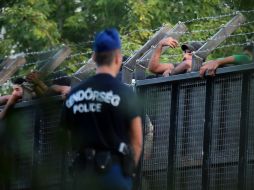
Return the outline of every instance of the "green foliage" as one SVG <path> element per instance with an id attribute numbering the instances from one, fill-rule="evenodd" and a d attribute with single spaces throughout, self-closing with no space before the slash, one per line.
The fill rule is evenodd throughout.
<path id="1" fill-rule="evenodd" d="M 23 50 L 35 51 L 49 48 L 61 42 L 69 44 L 75 44 L 92 40 L 95 33 L 100 30 L 107 27 L 115 27 L 119 29 L 122 34 L 129 34 L 122 37 L 123 43 L 123 47 L 128 50 L 135 51 L 141 45 L 145 43 L 153 33 L 151 30 L 159 27 L 163 24 L 176 24 L 177 22 L 199 17 L 214 15 L 224 14 L 243 7 L 243 1 L 211 0 L 204 0 L 201 2 L 198 0 L 184 0 L 180 1 L 176 0 L 130 0 L 126 1 L 122 0 L 97 0 L 99 1 L 87 0 L 72 1 L 64 0 L 20 0 L 2 1 L 0 5 L 2 8 L 2 15 L 0 20 L 0 24 L 6 28 L 7 32 L 6 38 L 4 39 L 9 41 L 0 44 L 9 44 L 10 42 L 16 51 L 25 51 Z M 189 24 L 188 27 L 191 29 L 213 27 L 226 20 L 215 20 L 208 23 L 196 25 Z M 86 48 L 91 48 L 91 43 L 83 46 L 79 46 L 74 50 L 81 51 Z M 207 37 L 201 34 L 192 37 L 199 39 L 206 39 L 212 33 L 206 33 Z M 1 50 L 1 54 L 6 55 L 10 48 L 5 51 Z"/>
<path id="2" fill-rule="evenodd" d="M 59 40 L 60 35 L 57 29 L 57 26 L 55 22 L 48 19 L 47 16 L 50 12 L 49 6 L 45 4 L 42 4 L 42 1 L 31 0 L 26 2 L 22 4 L 16 4 L 10 8 L 6 8 L 3 12 L 1 17 L 1 21 L 6 29 L 7 33 L 6 38 L 11 39 L 16 43 L 16 48 L 15 46 L 16 51 L 25 51 L 23 50 L 33 51 L 45 49 L 57 44 Z M 43 8 L 40 12 L 39 8 Z"/>
<path id="3" fill-rule="evenodd" d="M 0 55 L 9 55 L 12 49 L 13 40 L 11 39 L 6 39 L 4 40 L 0 40 Z M 0 58 L 4 58 L 4 56 L 1 56 Z"/>
<path id="4" fill-rule="evenodd" d="M 250 9 L 249 10 L 253 9 L 254 5 L 254 1 L 250 0 L 227 0 L 226 3 L 230 6 L 235 9 L 240 10 L 244 9 L 246 10 Z"/>
<path id="5" fill-rule="evenodd" d="M 69 74 L 75 71 L 85 62 L 90 58 L 92 43 L 95 33 L 107 27 L 115 27 L 121 32 L 123 54 L 130 56 L 133 52 L 138 50 L 153 34 L 156 30 L 164 24 L 169 26 L 173 26 L 180 21 L 184 21 L 202 17 L 216 16 L 231 13 L 234 11 L 244 9 L 253 9 L 254 5 L 253 1 L 242 0 L 169 0 L 100 0 L 29 0 L 1 0 L 0 5 L 0 27 L 6 28 L 6 33 L 3 40 L 0 40 L 0 58 L 10 55 L 13 52 L 37 51 L 46 50 L 52 47 L 56 47 L 63 43 L 71 47 L 73 54 L 86 53 L 70 58 L 63 63 L 61 67 Z M 204 20 L 196 22 L 188 22 L 187 25 L 189 33 L 183 36 L 180 41 L 180 45 L 185 42 L 190 41 L 205 41 L 210 37 L 224 24 L 233 17 L 225 17 L 220 19 Z M 162 61 L 176 63 L 181 61 L 181 48 L 170 49 L 163 54 Z M 241 47 L 236 47 L 216 50 L 208 59 L 212 59 L 241 51 Z M 224 44 L 241 43 L 249 39 L 253 39 L 253 34 L 228 38 Z M 234 34 L 252 32 L 254 28 L 252 23 L 237 30 Z M 26 56 L 27 62 L 36 62 L 41 59 L 41 56 Z M 36 67 L 26 67 L 18 73 L 24 74 L 28 71 Z M 254 19 L 254 14 L 246 14 L 247 22 Z M 191 32 L 197 30 L 206 30 L 211 29 L 209 32 Z M 178 54 L 178 56 L 170 57 L 173 54 Z"/>

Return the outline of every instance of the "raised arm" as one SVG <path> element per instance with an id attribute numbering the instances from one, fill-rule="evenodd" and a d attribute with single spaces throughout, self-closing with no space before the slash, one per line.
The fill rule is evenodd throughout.
<path id="1" fill-rule="evenodd" d="M 149 64 L 148 68 L 150 72 L 157 74 L 162 74 L 167 71 L 169 74 L 172 69 L 173 69 L 173 65 L 171 64 L 161 64 L 160 61 L 160 57 L 162 52 L 162 48 L 165 46 L 171 46 L 169 47 L 174 48 L 178 46 L 178 42 L 174 39 L 170 37 L 168 38 L 162 39 L 158 44 L 154 51 L 150 61 Z"/>

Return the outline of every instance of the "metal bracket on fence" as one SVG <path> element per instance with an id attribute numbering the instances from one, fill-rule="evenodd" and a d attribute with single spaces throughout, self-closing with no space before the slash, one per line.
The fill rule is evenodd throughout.
<path id="1" fill-rule="evenodd" d="M 192 63 L 192 71 L 198 71 L 202 65 L 202 64 L 204 60 L 203 58 L 198 56 L 197 54 L 193 53 L 192 60 L 194 60 L 196 61 Z"/>
<path id="2" fill-rule="evenodd" d="M 125 61 L 124 65 L 129 66 L 129 68 L 130 68 L 134 69 L 137 59 L 138 59 L 144 55 L 151 47 L 157 44 L 158 44 L 159 41 L 164 38 L 164 37 L 170 30 L 170 28 L 165 26 L 164 27 L 160 27 L 162 28 L 154 34 L 149 41 L 146 42 L 133 56 L 129 58 Z"/>
<path id="3" fill-rule="evenodd" d="M 123 63 L 124 65 L 125 66 L 133 70 L 135 69 L 136 61 L 142 56 L 153 46 L 157 44 L 160 40 L 164 38 L 166 34 L 170 31 L 170 28 L 164 26 L 152 36 L 150 40 L 145 43 L 141 48 L 141 49 L 136 52 L 133 56 L 128 59 Z M 133 73 L 129 71 L 129 70 L 124 67 L 123 66 L 123 71 L 122 80 L 124 83 L 131 84 L 132 78 Z"/>
<path id="4" fill-rule="evenodd" d="M 154 47 L 149 49 L 139 60 L 139 64 L 136 64 L 136 67 L 135 76 L 138 76 L 137 80 L 140 80 L 145 79 L 145 74 L 147 66 L 148 68 L 149 61 L 147 60 L 150 60 L 155 48 L 153 48 L 157 46 L 157 43 Z M 182 35 L 188 30 L 185 24 L 180 22 L 178 24 L 174 26 L 171 30 L 167 32 L 163 38 L 163 39 L 166 38 L 171 37 L 177 40 L 179 40 Z M 168 46 L 166 46 L 162 48 L 162 53 L 167 49 L 170 47 Z"/>
<path id="5" fill-rule="evenodd" d="M 43 78 L 47 76 L 51 73 L 71 54 L 71 50 L 70 48 L 65 46 L 56 52 L 53 56 L 48 59 L 50 60 L 46 62 L 40 67 L 37 69 L 43 74 Z M 22 98 L 23 100 L 27 100 L 32 99 L 32 95 L 33 91 L 34 90 L 30 89 L 27 85 L 22 87 L 24 87 L 24 93 Z"/>
<path id="6" fill-rule="evenodd" d="M 34 90 L 33 89 L 33 85 L 32 87 L 30 83 L 24 83 L 26 84 L 22 84 L 23 90 L 22 101 L 27 101 L 32 99 L 33 98 L 33 94 Z"/>
<path id="7" fill-rule="evenodd" d="M 198 50 L 193 54 L 192 63 L 192 71 L 198 71 L 202 65 L 203 62 L 212 51 L 217 47 L 237 29 L 241 26 L 241 24 L 245 22 L 245 17 L 240 13 L 239 13 L 234 17 L 224 26 L 215 34 Z"/>
<path id="8" fill-rule="evenodd" d="M 0 85 L 4 84 L 18 69 L 26 63 L 26 59 L 23 57 L 19 57 L 12 59 L 13 58 L 9 58 L 2 63 L 3 65 L 2 70 L 0 72 L 0 77 L 1 75 L 0 81 Z"/>
<path id="9" fill-rule="evenodd" d="M 65 46 L 66 47 L 61 48 L 57 53 L 53 55 L 54 56 L 50 58 L 48 62 L 47 62 L 40 68 L 39 69 L 40 72 L 44 73 L 45 77 L 46 76 L 55 70 L 71 53 L 71 49 L 70 48 Z"/>
<path id="10" fill-rule="evenodd" d="M 94 59 L 90 58 L 85 65 L 78 69 L 75 73 L 76 74 L 78 74 L 83 73 L 88 71 L 88 72 L 96 69 L 96 63 L 92 60 Z"/>
<path id="11" fill-rule="evenodd" d="M 95 72 L 96 68 L 96 64 L 92 58 L 90 58 L 85 65 L 84 65 L 77 70 L 72 77 L 71 80 L 72 85 L 74 85 L 78 83 L 83 80 L 89 76 L 91 75 L 89 74 Z"/>
<path id="12" fill-rule="evenodd" d="M 143 63 L 146 62 L 148 62 L 148 60 L 143 62 L 141 62 L 143 61 L 138 61 L 140 62 L 136 63 L 135 72 L 135 79 L 137 80 L 141 80 L 145 79 L 146 75 L 145 76 L 146 71 L 146 67 L 142 65 L 144 65 L 147 63 Z"/>

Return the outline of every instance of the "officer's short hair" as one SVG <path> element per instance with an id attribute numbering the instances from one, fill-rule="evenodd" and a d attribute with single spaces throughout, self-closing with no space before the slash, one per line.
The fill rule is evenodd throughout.
<path id="1" fill-rule="evenodd" d="M 97 66 L 110 66 L 110 65 L 113 61 L 114 57 L 116 53 L 115 51 L 110 51 L 106 52 L 95 52 L 94 57 L 94 61 L 96 62 Z"/>

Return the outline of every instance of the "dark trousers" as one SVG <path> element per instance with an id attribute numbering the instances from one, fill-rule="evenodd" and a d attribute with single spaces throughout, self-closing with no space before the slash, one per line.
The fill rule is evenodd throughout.
<path id="1" fill-rule="evenodd" d="M 111 167 L 108 171 L 104 172 L 98 172 L 93 165 L 89 165 L 88 167 L 82 168 L 82 165 L 80 168 L 76 168 L 74 172 L 73 181 L 73 189 L 76 190 L 131 190 L 133 182 L 131 177 L 124 176 L 123 173 L 121 165 L 118 163 L 113 163 Z"/>

